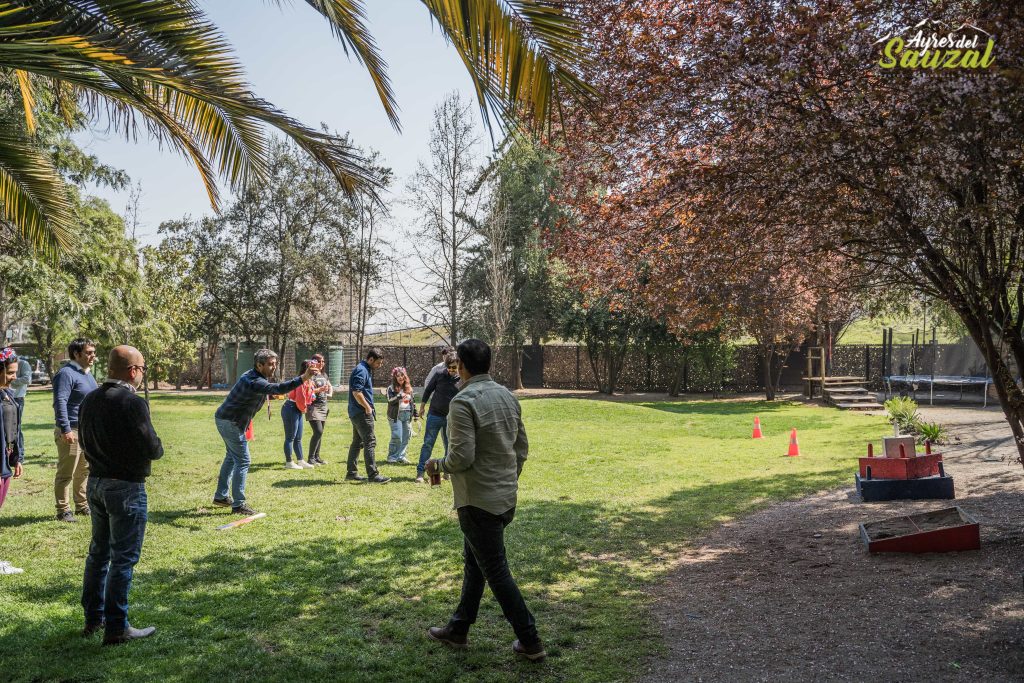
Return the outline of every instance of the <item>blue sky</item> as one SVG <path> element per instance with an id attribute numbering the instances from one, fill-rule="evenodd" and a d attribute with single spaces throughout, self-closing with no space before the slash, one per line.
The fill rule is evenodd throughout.
<path id="1" fill-rule="evenodd" d="M 371 0 L 367 2 L 370 27 L 387 62 L 399 106 L 403 133 L 399 134 L 390 126 L 366 72 L 358 63 L 349 60 L 321 17 L 300 0 L 277 7 L 274 3 L 251 0 L 207 0 L 204 4 L 212 21 L 225 33 L 247 71 L 256 93 L 313 128 L 322 122 L 339 131 L 349 131 L 358 145 L 379 150 L 397 175 L 393 188 L 399 194 L 419 157 L 425 156 L 433 109 L 449 91 L 460 90 L 473 102 L 471 81 L 455 51 L 446 45 L 422 4 L 416 0 Z M 145 242 L 155 241 L 159 222 L 189 214 L 196 217 L 212 211 L 197 173 L 183 158 L 142 137 L 134 143 L 101 129 L 77 135 L 77 142 L 106 163 L 123 169 L 142 186 L 138 237 Z M 115 211 L 124 212 L 129 194 L 95 187 L 92 192 L 109 200 Z M 409 209 L 392 201 L 396 231 L 412 217 Z"/>

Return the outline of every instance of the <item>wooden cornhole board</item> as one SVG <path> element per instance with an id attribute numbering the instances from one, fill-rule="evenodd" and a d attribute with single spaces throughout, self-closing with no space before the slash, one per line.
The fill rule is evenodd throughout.
<path id="1" fill-rule="evenodd" d="M 891 552 L 920 553 L 976 550 L 980 548 L 980 528 L 978 523 L 958 506 L 860 524 L 860 535 L 870 553 Z"/>

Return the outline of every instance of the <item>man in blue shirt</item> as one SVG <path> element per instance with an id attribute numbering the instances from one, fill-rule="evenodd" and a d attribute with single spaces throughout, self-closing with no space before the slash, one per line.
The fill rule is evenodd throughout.
<path id="1" fill-rule="evenodd" d="M 353 426 L 353 438 L 348 455 L 346 480 L 361 481 L 368 480 L 373 483 L 387 483 L 391 479 L 381 475 L 375 466 L 375 414 L 372 379 L 372 372 L 383 365 L 383 353 L 378 347 L 371 347 L 367 352 L 366 359 L 357 364 L 351 373 L 349 381 L 348 414 Z M 360 450 L 364 450 L 364 461 L 368 477 L 359 476 L 357 468 L 357 460 Z"/>
<path id="2" fill-rule="evenodd" d="M 268 380 L 277 372 L 278 355 L 270 349 L 260 349 L 254 356 L 254 367 L 243 374 L 237 381 L 215 414 L 216 426 L 226 446 L 226 455 L 221 468 L 213 504 L 222 507 L 231 507 L 234 513 L 248 515 L 256 514 L 255 510 L 245 503 L 245 484 L 250 462 L 250 457 L 245 432 L 249 423 L 265 402 L 268 396 L 286 394 L 314 376 L 318 366 L 311 365 L 304 374 L 284 382 L 272 383 Z M 231 497 L 229 497 L 229 479 L 231 487 Z"/>
<path id="3" fill-rule="evenodd" d="M 78 441 L 78 426 L 79 408 L 85 395 L 97 388 L 97 382 L 89 371 L 96 357 L 95 343 L 90 340 L 78 337 L 68 345 L 69 362 L 53 376 L 53 404 L 56 425 L 54 435 L 58 453 L 57 469 L 55 479 L 56 519 L 65 522 L 76 522 L 75 514 L 90 516 L 90 511 L 87 496 L 88 464 Z M 71 509 L 69 498 L 73 496 L 75 506 L 75 513 Z"/>

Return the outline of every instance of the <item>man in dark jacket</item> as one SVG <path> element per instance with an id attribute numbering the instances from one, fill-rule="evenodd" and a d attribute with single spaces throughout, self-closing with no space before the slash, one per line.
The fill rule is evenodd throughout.
<path id="1" fill-rule="evenodd" d="M 417 483 L 423 483 L 425 465 L 431 456 L 438 434 L 442 436 L 446 454 L 448 446 L 447 423 L 450 403 L 459 390 L 458 386 L 459 380 L 456 355 L 453 351 L 444 358 L 446 364 L 444 370 L 432 376 L 423 395 L 419 415 L 422 419 L 428 400 L 429 406 L 423 442 L 417 468 Z"/>
<path id="2" fill-rule="evenodd" d="M 109 379 L 82 400 L 79 412 L 78 435 L 90 467 L 87 489 L 92 525 L 92 539 L 85 566 L 82 600 L 85 616 L 84 635 L 90 635 L 105 627 L 104 645 L 121 643 L 151 635 L 156 628 L 134 629 L 128 622 L 128 596 L 135 564 L 139 561 L 147 520 L 147 496 L 144 481 L 150 473 L 151 462 L 163 456 L 163 448 L 151 422 L 148 405 L 135 391 L 144 379 L 145 361 L 141 353 L 132 346 L 119 346 L 110 351 L 108 367 Z"/>
<path id="3" fill-rule="evenodd" d="M 215 420 L 218 431 L 226 446 L 226 455 L 222 464 L 213 501 L 214 506 L 231 507 L 233 512 L 249 516 L 257 513 L 245 502 L 245 485 L 250 462 L 250 456 L 245 432 L 249 423 L 267 400 L 268 396 L 286 394 L 312 378 L 318 372 L 318 366 L 311 364 L 303 374 L 285 382 L 272 383 L 268 380 L 275 375 L 278 363 L 278 355 L 270 349 L 259 349 L 254 356 L 254 367 L 241 375 L 215 414 Z M 233 497 L 229 497 L 229 480 L 231 487 L 231 493 Z"/>

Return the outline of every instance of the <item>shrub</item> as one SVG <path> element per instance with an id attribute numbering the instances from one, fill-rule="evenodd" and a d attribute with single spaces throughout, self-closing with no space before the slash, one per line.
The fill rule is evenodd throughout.
<path id="1" fill-rule="evenodd" d="M 948 438 L 948 431 L 944 426 L 938 423 L 932 423 L 920 422 L 916 427 L 918 438 L 918 443 L 923 443 L 928 440 L 933 444 L 942 444 L 946 442 Z"/>
<path id="2" fill-rule="evenodd" d="M 898 426 L 900 433 L 908 434 L 912 434 L 916 432 L 921 420 L 918 410 L 918 404 L 912 399 L 905 397 L 895 397 L 884 402 L 884 406 L 888 412 L 888 419 L 890 423 Z"/>

